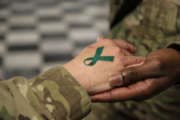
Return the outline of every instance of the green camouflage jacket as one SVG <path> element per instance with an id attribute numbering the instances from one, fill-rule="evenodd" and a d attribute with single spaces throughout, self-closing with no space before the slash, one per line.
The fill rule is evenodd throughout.
<path id="1" fill-rule="evenodd" d="M 180 43 L 180 0 L 111 0 L 111 26 L 112 30 L 110 36 L 110 38 L 126 40 L 134 44 L 137 48 L 137 55 L 146 56 L 151 52 L 174 44 L 179 45 Z M 120 102 L 113 105 L 116 110 L 119 114 L 122 113 L 127 116 L 131 120 L 180 120 L 180 110 L 178 106 L 180 105 L 180 85 L 175 85 L 156 96 L 147 100 L 143 101 L 130 101 Z M 120 119 L 116 115 L 116 119 L 112 120 Z"/>
<path id="2" fill-rule="evenodd" d="M 28 80 L 22 77 L 16 77 L 9 80 L 1 81 L 0 84 L 0 120 L 79 120 L 87 114 L 90 110 L 90 100 L 88 95 L 86 92 L 76 81 L 64 68 L 60 67 L 56 67 L 38 76 L 33 79 Z"/>
<path id="3" fill-rule="evenodd" d="M 117 39 L 126 40 L 134 44 L 137 48 L 137 55 L 145 56 L 149 54 L 149 53 L 158 49 L 164 48 L 170 45 L 174 45 L 178 46 L 180 42 L 180 0 L 110 0 L 111 4 L 110 18 L 111 22 L 111 32 L 108 37 L 110 38 Z M 180 85 L 175 85 L 170 88 L 155 96 L 154 97 L 144 101 L 122 101 L 114 103 L 108 103 L 102 104 L 103 103 L 93 104 L 91 114 L 84 120 L 180 120 Z"/>
<path id="4" fill-rule="evenodd" d="M 137 54 L 140 55 L 146 55 L 151 51 L 166 47 L 171 44 L 178 43 L 179 45 L 180 41 L 180 34 L 179 36 L 180 30 L 180 0 L 111 0 L 111 17 L 110 15 L 111 21 L 111 29 L 112 27 L 111 34 L 108 36 L 111 38 L 128 40 L 130 42 L 136 45 L 138 49 Z"/>
<path id="5" fill-rule="evenodd" d="M 8 81 L 4 81 L 0 82 L 0 119 L 7 120 L 49 120 L 80 120 L 89 112 L 90 106 L 90 101 L 88 96 L 84 89 L 80 87 L 67 71 L 62 68 L 55 68 L 31 80 L 27 80 L 21 77 L 12 79 Z M 140 4 L 139 0 L 111 0 L 112 7 L 111 18 L 111 23 L 112 31 L 109 37 L 112 38 L 128 40 L 137 46 L 137 54 L 143 56 L 154 50 L 162 48 L 172 43 L 179 43 L 180 39 L 179 32 L 180 34 L 180 0 L 145 0 Z M 121 115 L 126 116 L 132 120 L 136 119 L 141 120 L 179 120 L 180 116 L 180 109 L 176 106 L 180 106 L 180 86 L 177 85 L 146 101 L 130 101 L 120 102 L 113 104 L 95 104 L 92 108 L 95 114 L 86 118 L 88 120 L 119 120 Z M 138 5 L 137 9 L 134 8 Z M 129 120 L 128 118 L 123 120 Z"/>

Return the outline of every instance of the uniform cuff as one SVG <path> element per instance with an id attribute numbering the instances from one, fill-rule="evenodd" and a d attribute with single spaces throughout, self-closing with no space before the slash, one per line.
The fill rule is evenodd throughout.
<path id="1" fill-rule="evenodd" d="M 65 68 L 61 67 L 58 67 L 51 69 L 43 74 L 42 77 L 51 80 L 53 80 L 58 83 L 60 90 L 61 94 L 65 97 L 68 103 L 70 104 L 71 108 L 71 115 L 72 119 L 78 119 L 83 117 L 87 115 L 90 111 L 91 105 L 91 101 L 89 96 L 87 92 L 76 80 Z"/>

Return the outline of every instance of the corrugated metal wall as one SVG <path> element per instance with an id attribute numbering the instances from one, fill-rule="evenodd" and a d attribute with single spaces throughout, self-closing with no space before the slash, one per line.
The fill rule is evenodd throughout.
<path id="1" fill-rule="evenodd" d="M 83 48 L 89 44 L 95 41 L 97 37 L 107 33 L 108 29 L 108 16 L 109 10 L 108 1 L 104 0 L 0 0 L 0 66 L 2 73 L 1 78 L 8 78 L 13 76 L 22 75 L 28 77 L 38 74 L 41 70 L 45 70 L 52 66 L 63 63 L 69 60 Z"/>

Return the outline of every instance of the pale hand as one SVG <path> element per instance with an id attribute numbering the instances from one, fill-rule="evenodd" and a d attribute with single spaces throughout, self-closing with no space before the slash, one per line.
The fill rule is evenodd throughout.
<path id="1" fill-rule="evenodd" d="M 112 89 L 112 84 L 111 77 L 116 74 L 118 73 L 124 68 L 133 64 L 137 64 L 141 62 L 142 62 L 142 58 L 133 56 L 130 54 L 135 51 L 134 47 L 128 43 L 121 41 L 113 41 L 106 39 L 102 40 L 100 40 L 94 44 L 91 45 L 84 49 L 78 56 L 68 63 L 63 66 L 75 77 L 75 78 L 90 94 L 94 94 Z M 114 61 L 110 62 L 111 61 L 97 61 L 97 63 L 96 64 L 92 66 L 88 66 L 84 64 L 84 60 L 87 58 L 92 57 L 95 55 L 97 48 L 102 47 L 103 45 L 104 49 L 102 55 L 103 56 L 114 56 Z"/>

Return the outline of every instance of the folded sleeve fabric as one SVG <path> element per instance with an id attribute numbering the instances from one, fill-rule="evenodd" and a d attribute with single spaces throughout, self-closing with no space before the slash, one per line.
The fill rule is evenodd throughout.
<path id="1" fill-rule="evenodd" d="M 81 119 L 88 114 L 90 110 L 91 102 L 89 97 L 87 93 L 76 81 L 71 75 L 71 74 L 62 67 L 56 67 L 32 79 L 28 80 L 22 77 L 16 77 L 9 80 L 5 80 L 0 82 L 0 119 L 7 120 L 77 120 Z"/>

